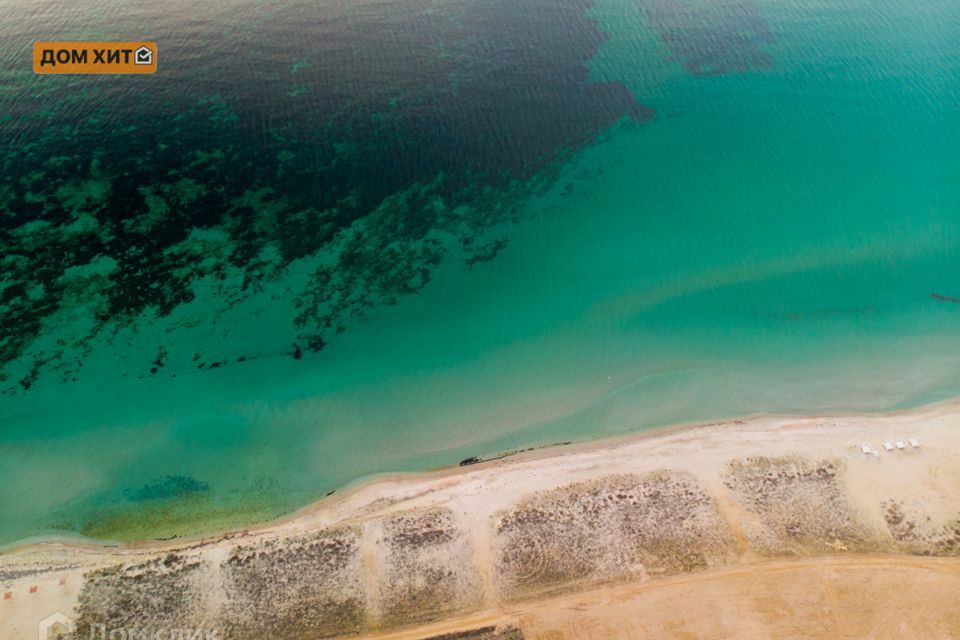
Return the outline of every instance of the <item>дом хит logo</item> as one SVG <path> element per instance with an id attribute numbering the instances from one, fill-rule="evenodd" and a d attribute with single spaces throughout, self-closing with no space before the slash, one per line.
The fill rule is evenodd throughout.
<path id="1" fill-rule="evenodd" d="M 78 628 L 73 620 L 61 612 L 54 612 L 38 624 L 38 640 L 58 640 L 64 637 L 72 637 Z"/>
<path id="2" fill-rule="evenodd" d="M 33 50 L 33 71 L 38 74 L 151 74 L 157 71 L 157 47 L 155 42 L 35 42 Z"/>
<path id="3" fill-rule="evenodd" d="M 58 610 L 40 621 L 38 625 L 38 640 L 221 640 L 220 631 L 215 629 L 191 628 L 169 628 L 144 626 L 136 628 L 110 628 L 105 624 L 91 624 L 87 630 L 89 635 L 85 633 L 83 638 L 77 637 L 78 626 L 74 620 Z"/>

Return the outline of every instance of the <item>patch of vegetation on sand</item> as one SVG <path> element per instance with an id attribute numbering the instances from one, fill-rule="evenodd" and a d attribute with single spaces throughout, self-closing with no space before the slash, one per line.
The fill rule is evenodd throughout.
<path id="1" fill-rule="evenodd" d="M 482 600 L 482 590 L 469 539 L 455 521 L 452 512 L 446 508 L 434 508 L 426 510 L 403 512 L 388 517 L 383 523 L 383 566 L 379 589 L 382 611 L 381 623 L 385 626 L 426 622 L 460 611 L 479 607 Z"/>
<path id="2" fill-rule="evenodd" d="M 662 469 L 643 476 L 617 475 L 575 484 L 527 497 L 514 507 L 497 515 L 495 523 L 495 570 L 497 587 L 506 599 L 515 599 L 568 590 L 574 586 L 699 570 L 714 564 L 733 551 L 732 536 L 713 499 L 691 474 Z"/>
<path id="3" fill-rule="evenodd" d="M 353 634 L 364 630 L 366 615 L 359 554 L 360 530 L 350 527 L 323 530 L 304 536 L 235 547 L 221 566 L 224 592 L 227 599 L 222 611 L 221 636 L 229 640 L 260 640 L 264 638 L 321 638 Z"/>
<path id="4" fill-rule="evenodd" d="M 201 563 L 198 557 L 171 553 L 145 563 L 107 567 L 87 573 L 76 606 L 76 620 L 78 627 L 77 638 L 95 637 L 96 630 L 102 625 L 109 630 L 122 630 L 126 633 L 150 632 L 162 629 L 204 629 L 206 603 L 204 597 L 205 590 L 200 585 Z"/>
<path id="5" fill-rule="evenodd" d="M 798 546 L 820 550 L 846 550 L 873 551 L 883 546 L 883 539 L 865 525 L 848 500 L 842 479 L 845 468 L 843 462 L 835 458 L 813 460 L 798 456 L 784 457 L 753 457 L 729 461 L 724 474 L 724 484 L 756 519 L 743 524 L 744 532 L 752 546 L 760 552 L 773 555 L 797 551 Z"/>
<path id="6" fill-rule="evenodd" d="M 931 518 L 914 509 L 904 506 L 901 501 L 890 500 L 884 503 L 884 518 L 890 533 L 903 550 L 914 554 L 944 556 L 960 555 L 960 517 L 941 527 L 936 527 L 931 524 Z"/>

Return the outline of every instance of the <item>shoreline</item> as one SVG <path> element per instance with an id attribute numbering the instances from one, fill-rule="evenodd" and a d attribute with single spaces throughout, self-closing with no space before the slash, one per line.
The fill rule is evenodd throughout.
<path id="1" fill-rule="evenodd" d="M 424 482 L 486 470 L 514 462 L 534 461 L 583 453 L 614 451 L 621 447 L 669 435 L 726 426 L 747 425 L 760 421 L 783 420 L 839 420 L 855 418 L 867 419 L 931 415 L 954 410 L 960 414 L 960 398 L 951 398 L 913 407 L 881 412 L 836 412 L 820 414 L 793 414 L 758 412 L 733 418 L 700 422 L 684 422 L 611 437 L 579 441 L 568 441 L 496 453 L 466 464 L 462 461 L 423 471 L 378 473 L 362 477 L 287 514 L 244 527 L 223 529 L 213 533 L 164 539 L 154 538 L 132 541 L 99 540 L 80 536 L 46 536 L 26 539 L 0 546 L 0 557 L 52 547 L 92 552 L 111 550 L 121 552 L 154 552 L 186 547 L 205 546 L 240 537 L 255 536 L 337 508 L 339 504 L 364 491 L 376 488 L 379 484 L 390 485 Z"/>
<path id="2" fill-rule="evenodd" d="M 760 606 L 743 577 L 755 576 L 804 606 L 804 592 L 763 568 L 773 561 L 801 558 L 817 562 L 790 564 L 784 571 L 814 588 L 834 578 L 830 557 L 861 558 L 863 580 L 883 580 L 892 566 L 904 580 L 925 579 L 913 558 L 938 556 L 953 569 L 930 588 L 956 590 L 960 585 L 960 399 L 915 408 L 880 413 L 806 416 L 760 414 L 728 420 L 674 425 L 610 438 L 528 450 L 465 466 L 454 464 L 427 472 L 377 475 L 271 522 L 209 536 L 108 545 L 58 541 L 34 542 L 0 553 L 0 636 L 18 639 L 35 636 L 37 622 L 54 611 L 71 612 L 85 623 L 130 628 L 129 610 L 163 628 L 212 628 L 234 640 L 315 635 L 325 637 L 426 637 L 419 632 L 470 623 L 488 612 L 530 610 L 530 616 L 499 618 L 497 623 L 521 627 L 518 638 L 577 638 L 576 631 L 554 634 L 550 626 L 567 615 L 560 603 L 580 594 L 585 602 L 612 589 L 635 604 L 619 611 L 625 625 L 678 583 L 696 585 L 707 606 L 715 606 L 716 584 L 729 584 L 748 607 Z M 666 624 L 690 618 L 672 595 L 662 606 Z M 883 443 L 918 438 L 918 445 L 887 451 Z M 596 606 L 597 624 L 605 625 L 603 597 Z M 960 619 L 943 618 L 945 627 L 960 630 Z M 864 454 L 863 445 L 870 444 L 879 454 Z M 309 620 L 296 612 L 317 611 Z"/>

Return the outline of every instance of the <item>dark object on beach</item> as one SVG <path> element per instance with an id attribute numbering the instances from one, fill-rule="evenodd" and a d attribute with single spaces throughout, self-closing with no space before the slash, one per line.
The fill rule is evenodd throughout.
<path id="1" fill-rule="evenodd" d="M 960 297 L 947 296 L 939 294 L 934 292 L 929 295 L 935 300 L 954 303 L 960 304 Z"/>
<path id="2" fill-rule="evenodd" d="M 476 464 L 482 462 L 483 460 L 479 458 L 475 457 L 471 457 L 461 460 L 458 466 L 466 466 Z"/>

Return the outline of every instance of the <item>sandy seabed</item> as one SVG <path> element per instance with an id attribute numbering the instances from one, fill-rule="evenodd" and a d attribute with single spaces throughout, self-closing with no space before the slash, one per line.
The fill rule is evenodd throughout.
<path id="1" fill-rule="evenodd" d="M 36 639 L 38 622 L 59 611 L 77 625 L 77 639 L 120 630 L 129 635 L 160 630 L 197 630 L 234 640 L 342 637 L 496 639 L 639 638 L 960 638 L 960 402 L 950 402 L 904 412 L 878 415 L 802 417 L 766 416 L 666 429 L 611 441 L 538 450 L 483 463 L 422 474 L 380 478 L 324 500 L 279 521 L 210 538 L 107 546 L 56 543 L 25 545 L 0 554 L 0 639 Z M 917 438 L 921 446 L 885 451 L 883 443 Z M 878 454 L 864 454 L 861 446 L 870 445 Z"/>

